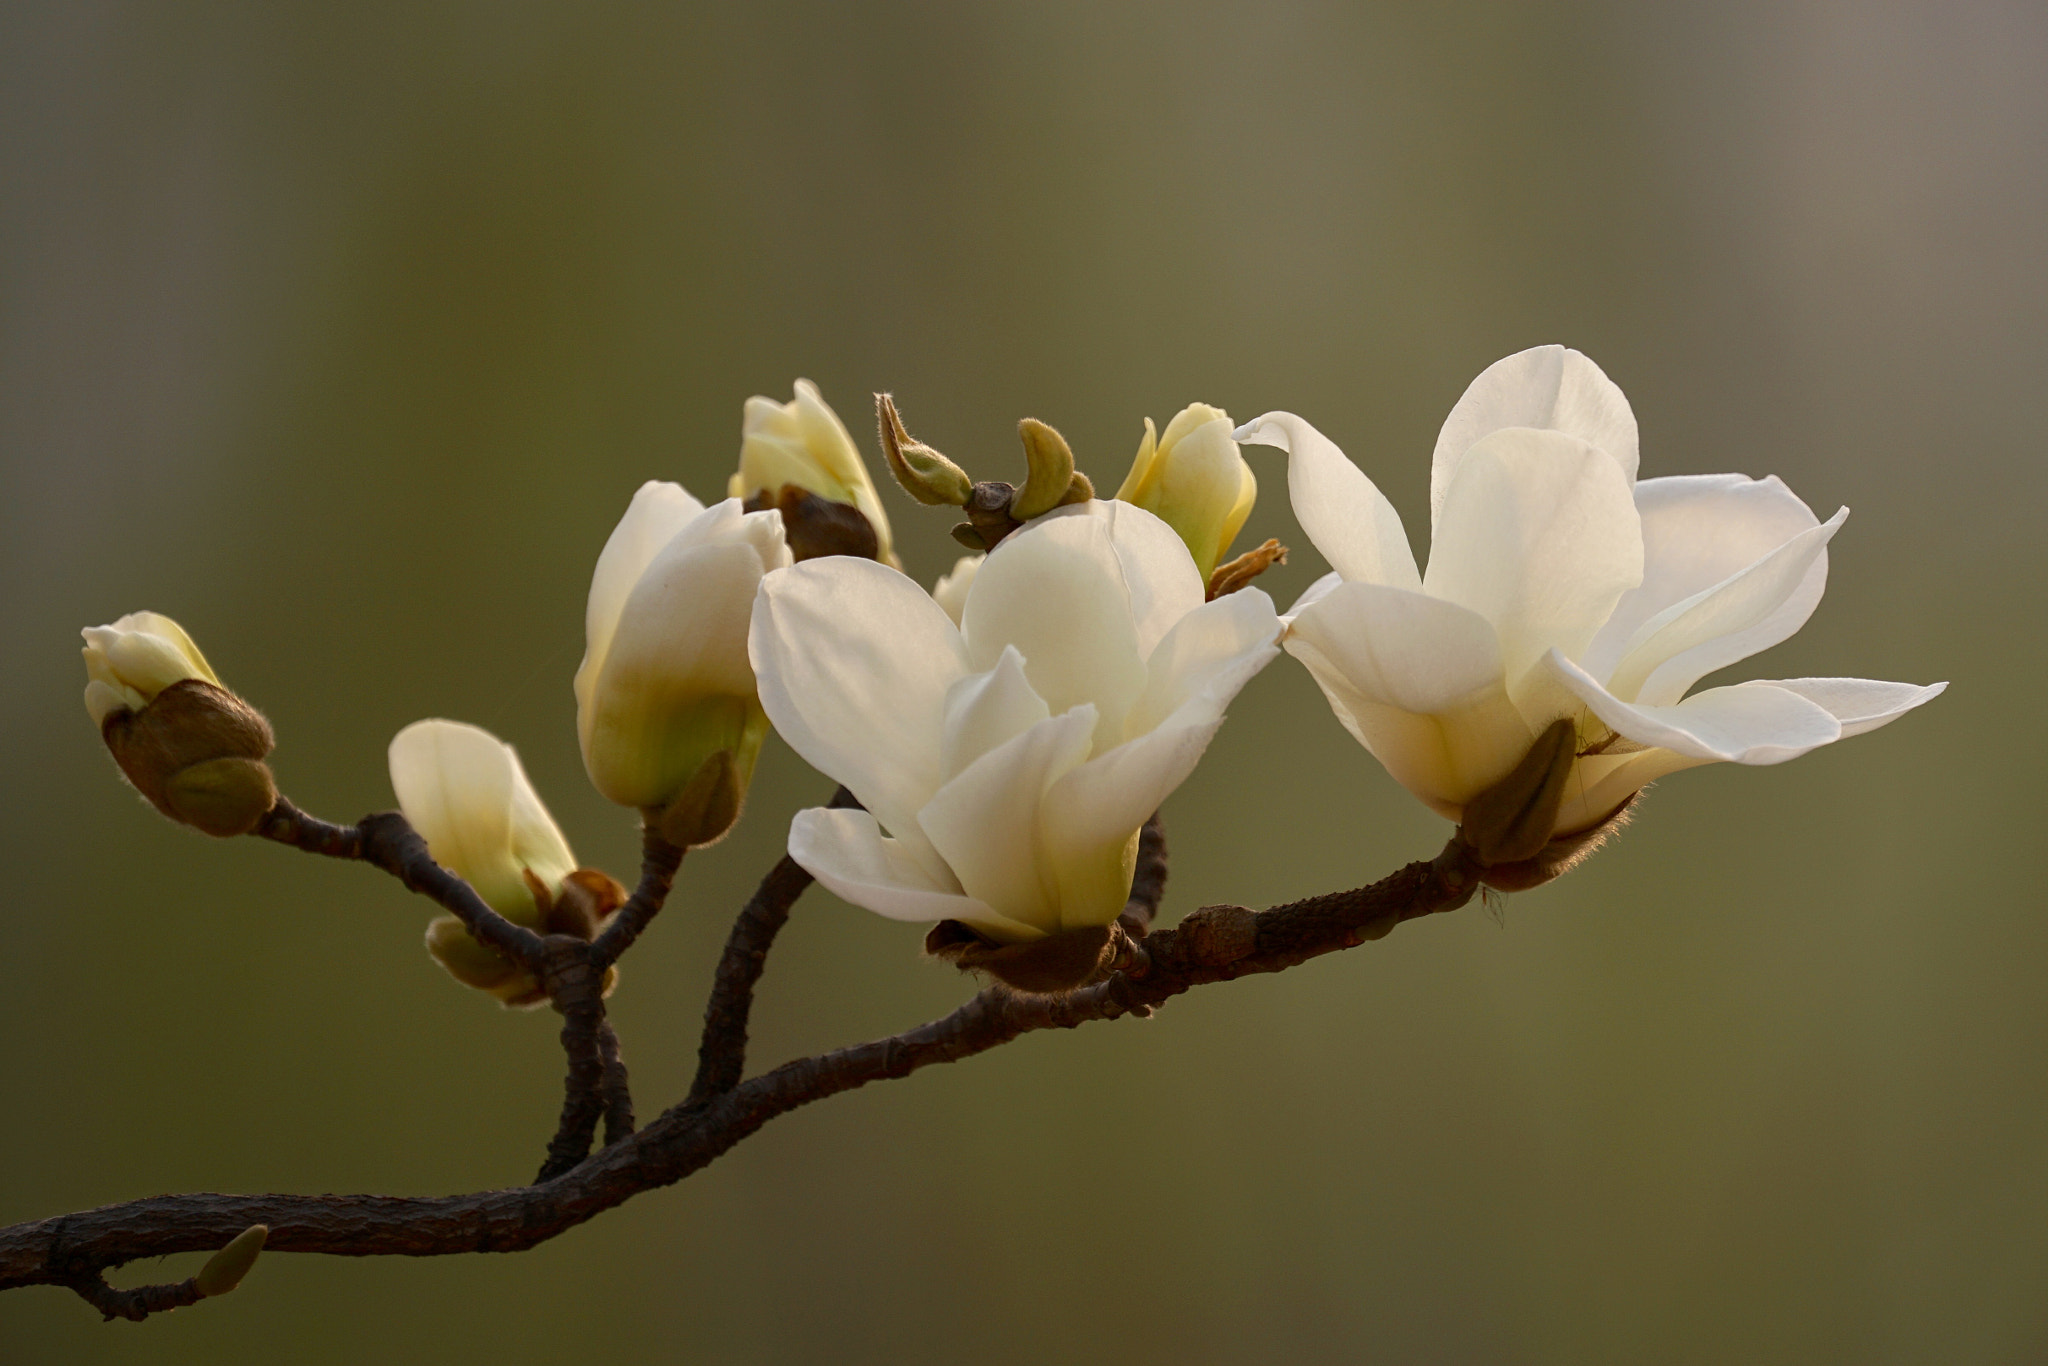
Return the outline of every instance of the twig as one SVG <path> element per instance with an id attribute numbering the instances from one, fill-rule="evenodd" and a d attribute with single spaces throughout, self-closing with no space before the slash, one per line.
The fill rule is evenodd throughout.
<path id="1" fill-rule="evenodd" d="M 1197 985 L 1288 968 L 1385 934 L 1402 921 L 1458 908 L 1477 890 L 1476 872 L 1455 840 L 1436 861 L 1411 864 L 1369 887 L 1308 899 L 1256 913 L 1237 907 L 1207 907 L 1141 941 L 1130 962 L 1107 980 L 1061 996 L 1022 996 L 999 987 L 984 990 L 952 1014 L 899 1035 L 789 1063 L 707 1098 L 686 1101 L 550 1182 L 442 1198 L 196 1194 L 150 1198 L 0 1229 L 0 1290 L 31 1284 L 82 1285 L 105 1269 L 144 1257 L 220 1247 L 251 1224 L 268 1224 L 270 1250 L 354 1256 L 427 1256 L 525 1249 L 551 1238 L 640 1193 L 684 1179 L 781 1114 L 834 1094 L 997 1047 L 1025 1033 L 1146 1011 Z"/>
<path id="2" fill-rule="evenodd" d="M 1160 816 L 1155 812 L 1141 829 L 1132 886 L 1127 904 L 1120 917 L 1127 930 L 1141 935 L 1148 931 L 1163 898 L 1168 872 L 1168 849 Z"/>

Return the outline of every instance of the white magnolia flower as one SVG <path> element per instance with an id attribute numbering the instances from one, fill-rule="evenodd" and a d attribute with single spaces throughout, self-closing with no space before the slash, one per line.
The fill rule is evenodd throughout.
<path id="1" fill-rule="evenodd" d="M 676 484 L 650 481 L 641 487 L 598 559 L 590 591 L 586 620 L 587 652 L 574 680 L 581 750 L 592 782 L 605 797 L 624 806 L 660 811 L 677 798 L 709 761 L 728 754 L 739 793 L 744 793 L 767 725 L 756 697 L 746 640 L 754 594 L 765 571 L 791 563 L 778 512 L 744 513 L 737 498 L 706 508 Z"/>
<path id="2" fill-rule="evenodd" d="M 931 595 L 957 627 L 960 623 L 967 598 L 976 575 L 986 558 L 985 553 L 959 557 L 953 569 L 934 584 Z"/>
<path id="3" fill-rule="evenodd" d="M 761 395 L 748 399 L 744 409 L 740 466 L 729 482 L 729 496 L 743 499 L 765 492 L 772 498 L 784 485 L 795 485 L 829 501 L 852 505 L 864 515 L 877 536 L 879 559 L 894 564 L 890 526 L 869 473 L 847 429 L 810 380 L 797 379 L 792 400 L 783 404 Z"/>
<path id="4" fill-rule="evenodd" d="M 1187 544 L 1205 581 L 1225 555 L 1255 505 L 1256 479 L 1233 438 L 1233 425 L 1225 411 L 1197 402 L 1183 408 L 1157 436 L 1151 418 L 1144 419 L 1145 434 L 1131 469 L 1115 497 L 1155 513 L 1171 525 Z"/>
<path id="5" fill-rule="evenodd" d="M 163 690 L 178 682 L 194 678 L 218 686 L 220 682 L 189 635 L 170 617 L 145 610 L 125 615 L 108 625 L 85 629 L 81 633 L 86 643 L 82 651 L 89 679 L 83 698 L 95 725 L 102 725 L 110 714 L 123 710 L 139 712 Z"/>
<path id="6" fill-rule="evenodd" d="M 1127 902 L 1139 827 L 1193 769 L 1239 688 L 1277 653 L 1278 618 L 1265 594 L 1250 589 L 1204 605 L 1205 586 L 1182 542 L 1159 518 L 1123 503 L 1089 502 L 1050 514 L 1004 540 L 975 574 L 958 628 L 934 599 L 894 569 L 845 557 L 809 561 L 765 578 L 755 609 L 751 647 L 763 702 L 779 733 L 812 765 L 848 786 L 867 809 L 801 811 L 792 823 L 790 854 L 838 896 L 892 918 L 915 921 L 959 920 L 1004 944 L 1112 922 Z"/>
<path id="7" fill-rule="evenodd" d="M 1808 619 L 1826 586 L 1826 548 L 1847 510 L 1822 523 L 1781 481 L 1728 474 L 1637 480 L 1637 424 L 1621 391 L 1583 354 L 1552 345 L 1512 355 L 1482 372 L 1451 411 L 1436 445 L 1431 484 L 1432 540 L 1427 573 L 1419 573 L 1397 512 L 1338 447 L 1296 415 L 1272 412 L 1240 428 L 1236 438 L 1288 450 L 1291 500 L 1303 528 L 1335 570 L 1304 593 L 1291 615 L 1286 648 L 1309 667 L 1342 722 L 1404 785 L 1445 817 L 1460 821 L 1465 804 L 1512 769 L 1551 721 L 1576 718 L 1579 753 L 1553 833 L 1563 835 L 1595 827 L 1649 782 L 1676 770 L 1716 761 L 1770 765 L 1879 726 L 1936 696 L 1944 687 L 1837 678 L 1754 681 L 1686 694 L 1700 678 L 1788 638 Z"/>
<path id="8" fill-rule="evenodd" d="M 541 923 L 542 911 L 526 878 L 529 872 L 551 897 L 577 865 L 563 835 L 530 784 L 513 748 L 476 725 L 430 718 L 407 726 L 392 739 L 388 752 L 390 778 L 403 815 L 426 842 L 431 858 L 469 883 L 487 904 L 511 921 L 531 927 Z"/>

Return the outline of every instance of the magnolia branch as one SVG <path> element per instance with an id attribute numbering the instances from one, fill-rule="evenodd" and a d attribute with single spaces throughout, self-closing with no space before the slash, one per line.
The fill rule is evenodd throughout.
<path id="1" fill-rule="evenodd" d="M 1193 987 L 1287 968 L 1382 936 L 1403 921 L 1458 908 L 1477 890 L 1479 872 L 1467 848 L 1455 838 L 1435 861 L 1412 863 L 1372 885 L 1254 912 L 1240 906 L 1205 906 L 1173 929 L 1132 936 L 1106 979 L 1061 995 L 1028 995 L 991 985 L 949 1015 L 894 1036 L 791 1062 L 743 1082 L 746 1010 L 769 943 L 810 878 L 785 860 L 771 872 L 736 924 L 707 1013 L 699 1074 L 690 1096 L 635 1132 L 628 1118 L 609 1129 L 607 1146 L 564 1171 L 531 1185 L 437 1198 L 360 1195 L 172 1195 L 119 1204 L 0 1229 L 0 1290 L 35 1284 L 68 1285 L 105 1310 L 131 1317 L 187 1300 L 173 1286 L 110 1291 L 101 1273 L 140 1258 L 222 1248 L 255 1225 L 267 1225 L 269 1249 L 343 1256 L 430 1256 L 529 1249 L 642 1192 L 682 1181 L 783 1113 L 845 1091 L 986 1051 L 1032 1032 L 1150 1012 Z M 475 896 L 430 875 L 392 817 L 372 817 L 353 828 L 315 822 L 280 803 L 286 813 L 260 833 L 312 851 L 371 861 L 458 913 Z M 1143 845 L 1130 917 L 1155 903 L 1164 879 L 1164 844 L 1154 822 Z"/>

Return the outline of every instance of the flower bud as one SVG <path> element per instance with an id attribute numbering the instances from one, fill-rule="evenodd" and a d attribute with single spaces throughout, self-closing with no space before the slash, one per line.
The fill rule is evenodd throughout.
<path id="1" fill-rule="evenodd" d="M 609 800 L 642 810 L 651 827 L 685 836 L 672 841 L 685 847 L 715 841 L 736 818 L 767 730 L 747 653 L 748 626 L 756 589 L 764 573 L 792 562 L 777 511 L 745 513 L 735 499 L 706 510 L 676 485 L 651 482 L 641 488 L 601 554 L 593 578 L 586 621 L 587 652 L 575 680 L 579 734 L 585 765 L 594 785 Z"/>
<path id="2" fill-rule="evenodd" d="M 392 740 L 388 753 L 391 781 L 403 815 L 425 841 L 431 858 L 466 881 L 489 906 L 507 919 L 542 933 L 569 933 L 588 940 L 625 899 L 623 888 L 601 873 L 579 869 L 564 837 L 533 789 L 513 749 L 477 726 L 433 718 L 409 725 Z M 449 915 L 430 923 L 425 941 L 430 954 L 457 980 L 493 995 L 506 1005 L 536 1005 L 547 997 L 527 969 L 473 939 L 458 918 Z"/>
<path id="3" fill-rule="evenodd" d="M 751 502 L 763 497 L 767 506 L 775 505 L 785 486 L 796 486 L 828 501 L 854 506 L 870 523 L 878 545 L 876 559 L 895 565 L 889 524 L 869 474 L 847 429 L 809 380 L 796 380 L 793 400 L 783 405 L 761 395 L 748 399 L 744 409 L 740 466 L 728 484 L 730 496 Z"/>
<path id="4" fill-rule="evenodd" d="M 211 1256 L 194 1278 L 195 1287 L 201 1297 L 209 1298 L 229 1293 L 238 1286 L 254 1266 L 264 1247 L 269 1230 L 267 1225 L 258 1224 L 250 1226 Z"/>
<path id="5" fill-rule="evenodd" d="M 915 501 L 927 506 L 949 505 L 964 506 L 971 495 L 973 484 L 966 472 L 937 450 L 914 439 L 906 430 L 890 394 L 875 395 L 879 438 L 890 469 L 899 484 Z"/>
<path id="6" fill-rule="evenodd" d="M 1087 501 L 1093 497 L 1093 488 L 1086 476 L 1076 471 L 1074 458 L 1069 445 L 1056 429 L 1035 419 L 1026 418 L 1019 421 L 1019 432 L 1027 457 L 1027 478 L 1011 499 L 1009 512 L 1018 522 L 1029 521 L 1065 504 Z"/>
<path id="7" fill-rule="evenodd" d="M 985 553 L 960 557 L 952 570 L 937 581 L 932 590 L 932 597 L 958 627 L 967 597 L 977 573 L 987 557 Z"/>
<path id="8" fill-rule="evenodd" d="M 1152 420 L 1145 419 L 1145 434 L 1130 471 L 1115 497 L 1149 510 L 1173 527 L 1187 545 L 1206 582 L 1248 518 L 1256 497 L 1256 480 L 1233 439 L 1231 419 L 1221 409 L 1198 403 L 1187 406 L 1169 422 L 1163 435 L 1156 435 Z"/>
<path id="9" fill-rule="evenodd" d="M 274 781 L 265 760 L 275 743 L 268 721 L 239 697 L 222 687 L 196 646 L 174 620 L 144 611 L 124 616 L 111 625 L 85 629 L 84 657 L 89 678 L 84 700 L 122 774 L 165 816 L 214 836 L 229 837 L 253 830 L 278 800 Z"/>

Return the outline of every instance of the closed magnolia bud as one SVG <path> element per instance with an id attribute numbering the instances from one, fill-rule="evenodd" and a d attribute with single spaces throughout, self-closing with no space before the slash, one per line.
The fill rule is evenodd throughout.
<path id="1" fill-rule="evenodd" d="M 847 429 L 810 381 L 799 378 L 794 385 L 795 398 L 784 404 L 758 395 L 745 404 L 739 469 L 730 480 L 729 495 L 747 501 L 765 495 L 768 505 L 774 505 L 785 486 L 796 486 L 830 502 L 851 505 L 864 515 L 873 530 L 878 548 L 875 558 L 895 565 L 889 524 L 868 471 Z"/>
<path id="2" fill-rule="evenodd" d="M 512 922 L 547 933 L 553 908 L 578 866 L 563 836 L 530 784 L 513 749 L 477 726 L 434 718 L 409 725 L 392 740 L 388 754 L 391 781 L 403 815 L 426 842 L 430 857 L 468 883 L 488 906 Z M 459 981 L 490 993 L 508 1005 L 537 1004 L 546 997 L 529 972 L 471 937 L 457 918 L 445 917 L 430 924 L 427 935 L 428 952 Z"/>
<path id="3" fill-rule="evenodd" d="M 1186 544 L 1206 582 L 1250 515 L 1256 496 L 1256 480 L 1232 436 L 1232 424 L 1226 412 L 1199 402 L 1180 411 L 1157 436 L 1151 419 L 1145 419 L 1145 434 L 1130 471 L 1116 498 L 1143 507 L 1167 522 Z"/>
<path id="4" fill-rule="evenodd" d="M 960 557 L 952 570 L 937 581 L 932 590 L 932 597 L 958 627 L 969 591 L 979 569 L 986 559 L 986 553 Z"/>
<path id="5" fill-rule="evenodd" d="M 889 394 L 875 395 L 879 440 L 891 472 L 904 491 L 923 506 L 965 506 L 972 494 L 973 482 L 964 470 L 941 453 L 909 435 Z"/>
<path id="6" fill-rule="evenodd" d="M 214 1297 L 228 1293 L 238 1286 L 254 1266 L 264 1247 L 269 1230 L 267 1225 L 257 1224 L 247 1228 L 209 1258 L 194 1279 L 195 1288 L 201 1297 Z"/>
<path id="7" fill-rule="evenodd" d="M 165 816 L 214 836 L 229 837 L 253 830 L 277 801 L 274 781 L 265 760 L 275 743 L 271 728 L 259 712 L 221 685 L 191 639 L 169 618 L 146 612 L 127 615 L 111 625 L 85 629 L 86 705 L 124 776 Z"/>
<path id="8" fill-rule="evenodd" d="M 684 844 L 714 840 L 736 817 L 767 729 L 747 652 L 749 619 L 756 590 L 764 573 L 792 562 L 777 511 L 746 513 L 735 499 L 706 510 L 677 485 L 650 481 L 639 491 L 598 559 L 586 617 L 587 652 L 575 680 L 579 734 L 585 765 L 594 785 L 609 800 L 642 810 L 658 830 L 668 824 L 660 818 L 713 766 L 708 788 L 696 788 L 699 811 L 676 827 L 700 836 Z M 728 812 L 724 825 L 711 829 L 720 810 Z"/>

